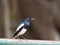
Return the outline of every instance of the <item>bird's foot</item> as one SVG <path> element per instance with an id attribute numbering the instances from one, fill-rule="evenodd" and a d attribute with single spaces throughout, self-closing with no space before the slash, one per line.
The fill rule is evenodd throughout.
<path id="1" fill-rule="evenodd" d="M 27 39 L 25 37 L 21 36 L 18 37 L 21 39 Z"/>

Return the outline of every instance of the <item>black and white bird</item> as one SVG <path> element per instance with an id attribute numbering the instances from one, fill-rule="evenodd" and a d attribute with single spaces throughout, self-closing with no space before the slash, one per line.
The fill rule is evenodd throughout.
<path id="1" fill-rule="evenodd" d="M 20 36 L 21 36 L 26 33 L 26 32 L 30 26 L 31 20 L 34 20 L 34 18 L 25 18 L 23 22 L 19 25 L 14 33 L 13 38 L 15 38 L 15 39 L 19 37 Z"/>

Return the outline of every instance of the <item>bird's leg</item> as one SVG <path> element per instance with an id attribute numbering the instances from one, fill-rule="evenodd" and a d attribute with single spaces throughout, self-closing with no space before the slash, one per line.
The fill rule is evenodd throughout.
<path id="1" fill-rule="evenodd" d="M 13 37 L 13 39 L 24 39 L 26 38 L 21 35 Z"/>
<path id="2" fill-rule="evenodd" d="M 18 37 L 13 37 L 13 39 L 18 39 Z"/>
<path id="3" fill-rule="evenodd" d="M 20 40 L 21 39 L 25 39 L 25 36 L 24 38 L 21 34 L 21 36 L 19 35 Z"/>

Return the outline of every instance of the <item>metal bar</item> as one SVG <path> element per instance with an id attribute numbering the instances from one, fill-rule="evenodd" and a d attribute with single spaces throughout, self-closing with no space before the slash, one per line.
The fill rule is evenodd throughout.
<path id="1" fill-rule="evenodd" d="M 0 44 L 3 45 L 60 45 L 60 41 L 54 41 L 42 40 L 34 40 L 22 39 L 0 39 Z"/>

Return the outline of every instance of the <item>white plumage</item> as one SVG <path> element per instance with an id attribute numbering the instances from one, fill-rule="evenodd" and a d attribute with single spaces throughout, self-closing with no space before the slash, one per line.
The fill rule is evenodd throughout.
<path id="1" fill-rule="evenodd" d="M 18 35 L 18 36 L 21 35 L 26 34 L 24 33 L 28 30 L 24 28 L 23 28 Z"/>
<path id="2" fill-rule="evenodd" d="M 24 26 L 24 23 L 21 23 L 23 24 L 19 25 L 16 31 L 17 31 Z"/>

